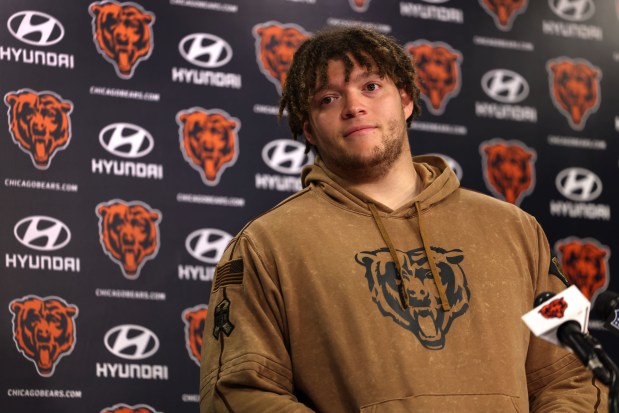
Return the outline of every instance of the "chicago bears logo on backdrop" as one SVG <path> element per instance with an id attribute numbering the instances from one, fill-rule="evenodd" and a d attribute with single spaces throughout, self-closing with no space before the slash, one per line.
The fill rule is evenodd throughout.
<path id="1" fill-rule="evenodd" d="M 117 74 L 120 78 L 127 79 L 132 77 L 137 66 L 140 62 L 149 58 L 154 47 L 152 26 L 156 17 L 150 12 L 145 11 L 142 6 L 132 2 L 121 3 L 114 1 L 102 1 L 93 3 L 89 6 L 89 11 L 92 17 L 93 39 L 100 54 L 108 61 L 114 65 Z"/>
<path id="2" fill-rule="evenodd" d="M 525 12 L 528 4 L 528 0 L 479 0 L 479 2 L 482 7 L 494 20 L 496 27 L 504 31 L 508 31 L 512 28 L 515 18 L 520 14 Z"/>
<path id="3" fill-rule="evenodd" d="M 365 274 L 372 297 L 382 314 L 413 333 L 424 347 L 434 350 L 442 349 L 445 345 L 446 336 L 453 321 L 468 310 L 470 295 L 466 276 L 460 264 L 465 257 L 460 249 L 447 250 L 437 247 L 431 247 L 441 280 L 446 287 L 446 294 L 452 309 L 448 312 L 443 312 L 437 288 L 432 276 L 423 247 L 405 252 L 397 250 L 398 259 L 402 262 L 402 276 L 409 299 L 410 306 L 406 310 L 402 309 L 399 299 L 399 293 L 396 286 L 395 265 L 388 248 L 358 253 L 355 257 L 356 262 L 365 267 Z"/>
<path id="4" fill-rule="evenodd" d="M 4 98 L 8 108 L 9 130 L 12 136 L 14 143 L 18 145 L 20 149 L 30 155 L 33 164 L 37 169 L 45 170 L 49 168 L 51 161 L 58 151 L 65 149 L 70 144 L 71 134 L 71 121 L 69 116 L 73 108 L 73 103 L 50 91 L 37 92 L 29 89 L 22 89 L 15 92 L 8 92 Z"/>
<path id="5" fill-rule="evenodd" d="M 568 305 L 564 298 L 563 297 L 556 299 L 547 304 L 538 311 L 543 317 L 547 319 L 556 318 L 562 318 Z"/>
<path id="6" fill-rule="evenodd" d="M 556 242 L 554 246 L 555 250 L 560 256 L 562 269 L 565 275 L 572 284 L 576 285 L 587 299 L 591 301 L 600 293 L 605 290 L 609 283 L 609 276 L 608 263 L 610 256 L 610 249 L 600 243 L 595 239 L 589 238 L 582 239 L 574 237 L 570 237 Z"/>
<path id="7" fill-rule="evenodd" d="M 17 348 L 25 357 L 34 363 L 39 375 L 46 377 L 52 376 L 58 363 L 62 357 L 71 354 L 76 344 L 76 330 L 75 319 L 78 314 L 77 306 L 69 304 L 62 298 L 53 296 L 42 298 L 32 294 L 10 302 L 9 309 L 13 316 L 12 322 L 13 326 L 13 338 Z"/>
<path id="8" fill-rule="evenodd" d="M 534 163 L 536 159 L 536 152 L 519 141 L 505 141 L 501 139 L 495 139 L 481 143 L 479 148 L 482 159 L 483 174 L 486 186 L 495 197 L 519 206 L 525 196 L 531 193 L 535 187 L 535 174 Z"/>
<path id="9" fill-rule="evenodd" d="M 122 403 L 115 405 L 111 407 L 107 407 L 101 410 L 100 413 L 160 413 L 152 407 L 148 405 L 142 404 L 132 406 Z"/>
<path id="10" fill-rule="evenodd" d="M 269 80 L 275 84 L 277 91 L 281 94 L 283 85 L 294 54 L 298 48 L 310 35 L 305 29 L 295 24 L 284 24 L 274 21 L 270 21 L 254 26 L 252 32 L 256 40 L 256 52 L 257 60 L 260 70 Z"/>
<path id="11" fill-rule="evenodd" d="M 357 12 L 364 12 L 368 10 L 371 0 L 349 0 L 350 5 L 353 10 Z"/>
<path id="12" fill-rule="evenodd" d="M 182 318 L 185 325 L 185 342 L 190 357 L 199 367 L 200 363 L 203 333 L 208 311 L 208 306 L 204 304 L 185 309 L 182 314 Z"/>
<path id="13" fill-rule="evenodd" d="M 217 185 L 225 169 L 235 164 L 239 151 L 238 132 L 241 126 L 240 120 L 219 109 L 208 110 L 197 107 L 180 111 L 176 117 L 179 129 L 180 148 L 186 161 L 195 169 L 200 172 L 203 181 L 206 185 L 213 186 Z"/>
<path id="14" fill-rule="evenodd" d="M 98 204 L 95 210 L 99 220 L 100 241 L 104 252 L 115 262 L 120 265 L 125 277 L 129 279 L 137 279 L 143 266 L 147 260 L 152 259 L 157 255 L 160 245 L 160 237 L 159 224 L 161 220 L 162 214 L 148 205 L 140 201 L 127 202 L 116 199 L 108 202 Z"/>
<path id="15" fill-rule="evenodd" d="M 584 59 L 571 59 L 562 57 L 548 62 L 547 69 L 549 76 L 550 95 L 555 106 L 568 120 L 570 127 L 576 130 L 582 130 L 589 116 L 598 110 L 601 100 L 600 81 L 602 77 L 602 71 Z"/>
<path id="16" fill-rule="evenodd" d="M 434 115 L 440 115 L 444 113 L 448 101 L 459 94 L 462 80 L 460 66 L 462 62 L 462 54 L 447 44 L 442 42 L 431 42 L 424 40 L 420 40 L 405 44 L 405 48 L 411 56 L 414 63 L 417 68 L 422 96 L 426 104 L 427 109 Z"/>

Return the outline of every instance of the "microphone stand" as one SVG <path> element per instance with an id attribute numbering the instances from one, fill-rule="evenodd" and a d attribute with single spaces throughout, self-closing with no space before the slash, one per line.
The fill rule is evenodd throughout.
<path id="1" fill-rule="evenodd" d="M 598 340 L 590 334 L 586 334 L 585 337 L 594 349 L 600 361 L 610 374 L 610 380 L 607 382 L 601 381 L 609 387 L 609 413 L 619 413 L 619 369 L 617 366 L 604 350 Z"/>

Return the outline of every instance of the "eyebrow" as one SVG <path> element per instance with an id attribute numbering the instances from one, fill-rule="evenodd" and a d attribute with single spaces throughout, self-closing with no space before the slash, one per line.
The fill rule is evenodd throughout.
<path id="1" fill-rule="evenodd" d="M 375 75 L 380 77 L 379 71 L 373 70 L 371 71 L 365 70 L 360 73 L 354 76 L 355 77 L 350 77 L 346 83 L 348 83 L 369 78 Z M 334 85 L 327 82 L 314 89 L 312 96 L 319 92 L 326 89 L 332 88 Z M 382 79 L 384 77 L 384 76 L 380 78 Z"/>

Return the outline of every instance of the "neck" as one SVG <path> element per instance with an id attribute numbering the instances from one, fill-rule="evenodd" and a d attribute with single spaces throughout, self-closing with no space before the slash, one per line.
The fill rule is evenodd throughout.
<path id="1" fill-rule="evenodd" d="M 413 164 L 412 157 L 409 150 L 404 150 L 401 155 L 394 163 L 391 168 L 383 174 L 370 180 L 358 181 L 347 180 L 350 187 L 363 193 L 369 197 L 394 210 L 409 202 L 422 191 L 422 182 L 415 169 Z"/>

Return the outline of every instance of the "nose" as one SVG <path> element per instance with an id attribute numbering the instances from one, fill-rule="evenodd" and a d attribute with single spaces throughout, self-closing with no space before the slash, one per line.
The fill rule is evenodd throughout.
<path id="1" fill-rule="evenodd" d="M 345 119 L 353 118 L 366 113 L 366 109 L 359 94 L 353 92 L 349 92 L 344 95 L 345 102 L 342 113 L 342 117 Z"/>

